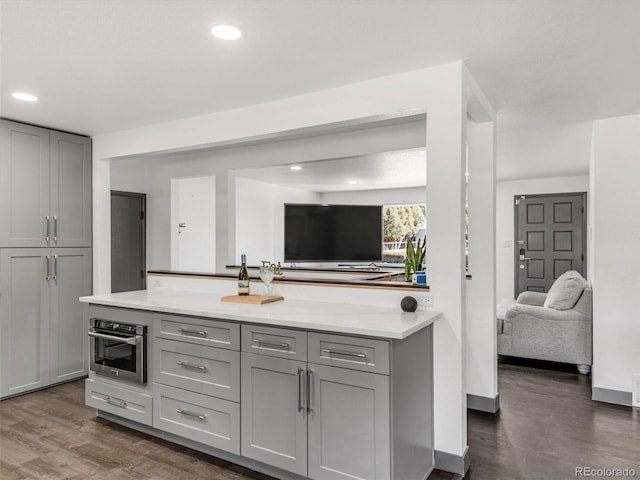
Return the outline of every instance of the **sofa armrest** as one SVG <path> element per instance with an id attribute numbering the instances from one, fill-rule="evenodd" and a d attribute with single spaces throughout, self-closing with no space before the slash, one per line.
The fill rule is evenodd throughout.
<path id="1" fill-rule="evenodd" d="M 591 320 L 590 316 L 584 314 L 575 310 L 557 310 L 540 306 L 529 305 L 517 303 L 508 309 L 505 314 L 505 321 L 523 320 L 526 321 L 545 320 L 562 322 L 565 321 L 582 321 L 587 322 Z"/>
<path id="2" fill-rule="evenodd" d="M 526 305 L 539 306 L 543 306 L 547 295 L 546 293 L 535 292 L 529 291 L 525 291 L 520 294 L 517 299 L 517 303 Z"/>

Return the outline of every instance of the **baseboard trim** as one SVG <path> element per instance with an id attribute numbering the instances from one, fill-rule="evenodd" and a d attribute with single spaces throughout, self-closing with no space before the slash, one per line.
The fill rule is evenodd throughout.
<path id="1" fill-rule="evenodd" d="M 621 405 L 626 406 L 633 406 L 633 396 L 632 392 L 620 391 L 611 389 L 592 387 L 592 400 L 597 401 Z"/>
<path id="2" fill-rule="evenodd" d="M 470 466 L 469 451 L 469 446 L 467 446 L 462 456 L 449 453 L 437 450 L 434 451 L 434 466 L 436 469 L 460 475 L 460 478 L 464 478 Z"/>
<path id="3" fill-rule="evenodd" d="M 500 398 L 498 393 L 494 398 L 490 397 L 486 397 L 472 394 L 467 394 L 467 409 L 479 411 L 487 413 L 491 413 L 496 414 L 500 409 Z"/>

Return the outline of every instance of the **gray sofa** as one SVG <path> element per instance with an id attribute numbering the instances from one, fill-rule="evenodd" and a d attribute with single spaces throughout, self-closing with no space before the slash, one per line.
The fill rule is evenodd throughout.
<path id="1" fill-rule="evenodd" d="M 573 295 L 578 299 L 571 308 L 565 308 L 573 304 L 573 298 L 569 298 L 559 309 L 544 305 L 549 303 L 547 296 L 552 294 L 555 284 L 548 293 L 524 292 L 518 296 L 517 302 L 506 310 L 504 321 L 499 327 L 497 342 L 497 350 L 499 355 L 519 357 L 576 364 L 580 373 L 588 374 L 592 364 L 592 288 L 580 277 L 585 282 L 579 293 L 575 284 Z M 565 292 L 556 290 L 555 294 Z M 556 282 L 563 279 L 562 275 Z M 574 276 L 573 281 L 579 281 Z"/>

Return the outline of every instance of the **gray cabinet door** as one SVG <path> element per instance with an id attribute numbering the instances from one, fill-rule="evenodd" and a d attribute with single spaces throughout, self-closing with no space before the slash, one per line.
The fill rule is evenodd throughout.
<path id="1" fill-rule="evenodd" d="M 242 352 L 241 360 L 241 455 L 266 463 L 303 476 L 307 476 L 307 422 L 306 413 L 302 407 L 304 393 L 304 375 L 306 364 L 299 361 L 246 353 Z"/>
<path id="2" fill-rule="evenodd" d="M 86 248 L 51 249 L 52 264 L 51 271 L 53 277 L 50 282 L 51 296 L 51 323 L 50 336 L 51 342 L 50 359 L 50 383 L 65 381 L 83 376 L 88 373 L 88 347 L 87 336 L 88 324 L 84 321 L 82 304 L 78 300 L 79 296 L 91 295 L 91 249 Z"/>
<path id="3" fill-rule="evenodd" d="M 43 387 L 49 384 L 48 372 L 49 354 L 50 280 L 46 280 L 47 270 L 47 256 L 50 249 L 0 249 L 0 396 L 7 396 Z"/>
<path id="4" fill-rule="evenodd" d="M 50 135 L 50 186 L 51 246 L 66 246 L 87 247 L 91 246 L 91 140 L 86 137 L 52 131 Z"/>
<path id="5" fill-rule="evenodd" d="M 49 130 L 8 121 L 0 120 L 0 247 L 44 247 L 49 245 L 47 239 L 47 227 L 52 227 L 46 219 L 49 215 L 50 188 L 49 181 L 50 176 L 49 163 Z"/>
<path id="6" fill-rule="evenodd" d="M 310 395 L 312 412 L 308 416 L 309 440 L 308 476 L 316 480 L 333 479 L 390 479 L 390 435 L 389 380 L 388 376 L 320 365 L 308 364 L 312 379 Z"/>

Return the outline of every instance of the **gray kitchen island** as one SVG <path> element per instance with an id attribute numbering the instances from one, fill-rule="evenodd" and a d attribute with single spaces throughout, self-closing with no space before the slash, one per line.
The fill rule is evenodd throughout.
<path id="1" fill-rule="evenodd" d="M 98 416 L 282 479 L 381 479 L 412 480 L 425 479 L 433 468 L 433 351 L 432 324 L 442 313 L 430 310 L 408 313 L 396 308 L 289 299 L 259 306 L 220 301 L 222 297 L 206 293 L 158 289 L 84 297 L 86 321 L 91 323 L 91 371 L 86 383 L 86 404 L 97 409 Z M 118 340 L 134 327 L 145 334 Z M 98 326 L 113 328 L 113 334 L 95 333 Z M 139 370 L 132 376 L 126 370 Z"/>

